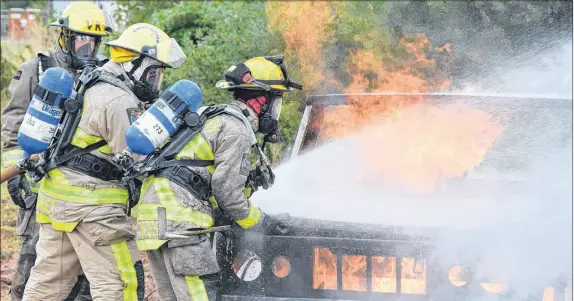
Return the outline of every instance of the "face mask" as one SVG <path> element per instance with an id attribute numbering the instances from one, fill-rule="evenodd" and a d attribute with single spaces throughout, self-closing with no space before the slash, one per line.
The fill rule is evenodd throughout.
<path id="1" fill-rule="evenodd" d="M 101 39 L 100 37 L 91 36 L 68 32 L 62 33 L 62 37 L 65 46 L 64 52 L 68 55 L 70 67 L 77 69 L 80 69 L 88 65 L 96 65 L 97 61 L 96 56 Z"/>
<path id="2" fill-rule="evenodd" d="M 276 98 L 272 99 L 269 109 L 264 112 L 259 118 L 259 123 L 258 132 L 263 134 L 267 134 L 275 132 L 278 130 L 278 121 L 280 117 L 281 110 L 282 104 L 282 100 L 281 96 Z"/>
<path id="3" fill-rule="evenodd" d="M 142 81 L 143 82 L 154 90 L 159 92 L 159 86 L 160 88 L 161 84 L 163 78 L 164 68 L 156 66 L 151 66 L 146 70 L 142 76 L 141 82 Z"/>
<path id="4" fill-rule="evenodd" d="M 143 102 L 151 102 L 159 97 L 159 91 L 163 77 L 164 67 L 159 65 L 150 65 L 144 69 L 140 76 L 138 81 L 132 74 L 137 74 L 136 70 L 139 66 L 134 70 L 132 66 L 132 71 L 128 72 L 128 74 L 134 83 L 133 91 L 136 96 Z"/>
<path id="5" fill-rule="evenodd" d="M 146 102 L 151 101 L 159 97 L 159 89 L 163 78 L 163 74 L 164 68 L 157 66 L 150 66 L 144 71 L 140 80 L 135 82 L 133 91 L 140 100 Z"/>
<path id="6" fill-rule="evenodd" d="M 95 48 L 98 40 L 94 37 L 82 35 L 72 35 L 70 41 L 71 39 L 71 45 L 70 49 L 72 54 L 79 58 L 91 58 L 95 56 Z"/>

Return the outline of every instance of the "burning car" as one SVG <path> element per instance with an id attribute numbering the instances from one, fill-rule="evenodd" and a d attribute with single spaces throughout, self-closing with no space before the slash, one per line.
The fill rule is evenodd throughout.
<path id="1" fill-rule="evenodd" d="M 238 244 L 217 234 L 217 251 L 224 254 L 220 263 L 223 273 L 224 300 L 235 300 L 539 300 L 548 301 L 571 300 L 572 247 L 571 218 L 571 161 L 567 164 L 572 151 L 572 99 L 513 95 L 478 95 L 418 93 L 378 93 L 368 94 L 313 95 L 308 97 L 289 163 L 276 169 L 278 182 L 269 191 L 257 192 L 255 201 L 266 212 L 273 214 L 280 223 L 263 236 L 251 235 Z M 556 199 L 541 202 L 541 193 Z M 320 150 L 330 149 L 329 156 Z"/>

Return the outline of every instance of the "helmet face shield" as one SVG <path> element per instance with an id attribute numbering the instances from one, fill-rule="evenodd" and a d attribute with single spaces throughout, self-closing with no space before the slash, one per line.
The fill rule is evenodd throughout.
<path id="1" fill-rule="evenodd" d="M 157 58 L 160 62 L 164 63 L 170 67 L 173 68 L 177 68 L 181 66 L 185 61 L 187 57 L 186 56 L 183 50 L 174 38 L 170 38 L 169 44 L 169 48 L 167 50 L 167 57 L 163 61 L 161 57 Z"/>
<path id="2" fill-rule="evenodd" d="M 84 68 L 87 65 L 97 65 L 97 55 L 101 41 L 101 37 L 97 36 L 88 35 L 71 31 L 64 29 L 61 34 L 61 47 L 66 56 L 69 58 L 69 63 L 70 67 L 78 69 Z"/>
<path id="3" fill-rule="evenodd" d="M 171 38 L 162 30 L 150 24 L 144 23 L 137 23 L 126 28 L 120 36 L 114 40 L 106 42 L 106 45 L 122 48 L 138 54 L 137 56 L 143 55 L 158 61 L 170 68 L 177 68 L 185 62 L 186 56 L 182 49 L 175 39 Z"/>
<path id="4" fill-rule="evenodd" d="M 142 76 L 141 81 L 150 88 L 155 91 L 159 91 L 160 86 L 163 79 L 164 69 L 164 67 L 160 66 L 152 65 L 145 70 Z"/>
<path id="5" fill-rule="evenodd" d="M 269 134 L 274 133 L 278 131 L 278 124 L 281 113 L 282 103 L 282 96 L 274 95 L 271 101 L 266 109 L 260 113 L 259 118 L 259 123 L 258 132 L 265 134 Z M 264 105 L 267 106 L 267 104 Z"/>
<path id="6" fill-rule="evenodd" d="M 272 118 L 278 121 L 280 117 L 282 105 L 282 98 L 280 97 L 274 99 L 271 105 L 270 112 Z"/>
<path id="7" fill-rule="evenodd" d="M 98 37 L 76 34 L 72 34 L 69 39 L 70 43 L 69 52 L 77 58 L 82 59 L 92 58 L 96 55 L 101 39 Z"/>
<path id="8" fill-rule="evenodd" d="M 140 76 L 135 77 L 132 75 L 134 71 L 140 68 L 138 63 L 138 66 L 133 66 L 136 68 L 131 71 L 127 73 L 131 78 L 134 83 L 133 91 L 136 96 L 143 102 L 151 102 L 159 97 L 159 91 L 163 77 L 165 66 L 163 65 L 150 65 L 146 67 L 143 71 Z M 151 60 L 156 61 L 147 57 L 143 59 L 147 61 Z"/>

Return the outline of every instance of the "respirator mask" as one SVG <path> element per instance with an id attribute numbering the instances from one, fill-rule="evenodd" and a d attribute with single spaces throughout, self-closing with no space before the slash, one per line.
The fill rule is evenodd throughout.
<path id="1" fill-rule="evenodd" d="M 257 132 L 264 134 L 268 134 L 278 132 L 278 122 L 280 117 L 282 104 L 282 92 L 268 92 L 256 90 L 236 90 L 234 93 L 234 98 L 242 100 L 254 110 L 258 115 L 258 124 L 259 124 Z"/>
<path id="2" fill-rule="evenodd" d="M 88 65 L 97 66 L 97 54 L 99 46 L 101 42 L 101 37 L 86 35 L 77 33 L 67 30 L 63 30 L 60 35 L 60 44 L 62 51 L 66 56 L 67 63 L 69 64 L 70 68 L 77 69 L 81 69 Z"/>
<path id="3" fill-rule="evenodd" d="M 262 113 L 259 117 L 259 123 L 258 132 L 265 134 L 270 134 L 278 131 L 278 122 L 280 117 L 282 104 L 282 96 L 274 96 L 274 95 L 270 97 L 270 101 L 267 101 L 262 108 Z M 263 111 L 263 109 L 264 108 L 267 110 Z"/>
<path id="4" fill-rule="evenodd" d="M 150 103 L 159 97 L 159 92 L 163 78 L 163 75 L 165 67 L 158 61 L 145 56 L 141 56 L 131 62 L 122 63 L 125 70 L 130 70 L 126 73 L 134 84 L 132 90 L 137 97 L 144 103 Z"/>

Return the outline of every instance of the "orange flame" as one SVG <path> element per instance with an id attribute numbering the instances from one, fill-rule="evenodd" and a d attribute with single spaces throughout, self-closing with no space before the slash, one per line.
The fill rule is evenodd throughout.
<path id="1" fill-rule="evenodd" d="M 303 83 L 307 89 L 317 86 L 319 83 L 323 84 L 328 83 L 334 85 L 338 85 L 337 81 L 324 77 L 325 63 L 322 51 L 322 41 L 330 38 L 330 34 L 326 27 L 333 18 L 327 1 L 299 1 L 275 2 L 271 1 L 266 4 L 266 12 L 268 16 L 269 30 L 272 32 L 279 31 L 286 45 L 286 54 L 295 53 L 297 58 L 300 71 L 303 75 Z"/>
<path id="2" fill-rule="evenodd" d="M 397 291 L 396 266 L 396 257 L 384 257 L 372 256 L 372 269 L 373 273 L 372 280 L 372 292 L 394 293 L 398 292 Z"/>
<path id="3" fill-rule="evenodd" d="M 342 290 L 359 291 L 367 291 L 366 278 L 366 256 L 354 255 L 344 255 L 342 259 Z"/>
<path id="4" fill-rule="evenodd" d="M 426 104 L 421 104 L 394 111 L 387 118 L 366 127 L 356 136 L 359 144 L 359 157 L 364 161 L 362 165 L 370 167 L 364 175 L 370 178 L 381 178 L 385 184 L 400 186 L 416 193 L 429 193 L 435 191 L 438 185 L 444 184 L 447 179 L 461 177 L 468 171 L 479 165 L 501 131 L 500 125 L 488 114 L 481 110 L 467 108 L 459 104 L 452 104 L 441 106 Z"/>
<path id="5" fill-rule="evenodd" d="M 432 47 L 425 35 L 420 34 L 402 37 L 399 42 L 411 56 L 410 60 L 402 62 L 403 67 L 394 71 L 388 71 L 384 64 L 383 59 L 371 52 L 360 49 L 352 52 L 347 61 L 347 70 L 352 76 L 352 82 L 344 89 L 344 93 L 379 92 L 426 92 L 445 88 L 450 85 L 448 73 L 437 71 L 439 59 L 445 57 L 449 58 L 450 44 L 434 50 L 444 55 L 438 58 L 427 59 L 424 50 Z M 406 104 L 421 103 L 424 99 L 420 96 L 398 96 L 394 97 L 382 96 L 375 96 L 361 97 L 348 97 L 348 101 L 352 102 L 352 106 L 340 106 L 327 111 L 323 126 L 328 133 L 322 134 L 327 137 L 340 137 L 356 130 L 371 122 L 373 118 L 377 118 L 401 107 Z M 431 70 L 437 75 L 432 78 L 433 85 L 414 70 Z"/>
<path id="6" fill-rule="evenodd" d="M 448 178 L 460 177 L 466 172 L 479 165 L 501 131 L 499 124 L 484 111 L 467 108 L 460 104 L 441 107 L 437 106 L 423 105 L 425 99 L 421 96 L 395 96 L 348 96 L 347 100 L 351 105 L 326 108 L 322 123 L 321 138 L 343 137 L 353 133 L 360 132 L 356 137 L 359 145 L 359 153 L 357 157 L 365 159 L 364 166 L 369 168 L 364 176 L 381 178 L 386 185 L 397 185 L 417 193 L 427 193 L 435 190 L 436 186 Z M 422 33 L 403 37 L 399 42 L 411 56 L 403 63 L 401 68 L 390 71 L 384 65 L 384 60 L 373 53 L 363 50 L 353 51 L 348 61 L 347 70 L 352 76 L 352 82 L 343 90 L 347 93 L 371 91 L 376 92 L 425 92 L 442 89 L 450 85 L 448 72 L 444 72 L 440 66 L 450 59 L 450 44 L 433 50 L 441 55 L 434 58 L 428 58 L 424 51 L 432 47 L 426 37 Z M 420 73 L 433 74 L 429 80 Z"/>
<path id="7" fill-rule="evenodd" d="M 401 281 L 401 292 L 408 294 L 426 294 L 426 264 L 425 260 L 417 260 L 414 258 L 402 258 Z"/>
<path id="8" fill-rule="evenodd" d="M 324 138 L 342 137 L 369 126 L 360 136 L 361 157 L 367 158 L 371 175 L 382 176 L 386 184 L 399 184 L 417 192 L 429 192 L 444 178 L 460 176 L 480 163 L 500 132 L 500 128 L 486 112 L 453 106 L 443 108 L 426 106 L 410 107 L 406 105 L 423 104 L 424 98 L 415 96 L 374 96 L 362 97 L 347 97 L 351 105 L 328 108 L 322 121 L 320 136 Z M 450 87 L 450 70 L 452 51 L 450 43 L 435 48 L 424 33 L 404 35 L 394 43 L 405 52 L 398 55 L 358 48 L 350 51 L 343 63 L 351 81 L 344 87 L 328 75 L 322 47 L 323 43 L 333 38 L 337 33 L 330 30 L 338 2 L 332 3 L 325 1 L 293 1 L 288 2 L 269 2 L 266 6 L 270 31 L 279 32 L 285 43 L 287 56 L 295 54 L 307 91 L 317 91 L 328 84 L 347 93 L 370 92 L 427 92 L 440 90 Z M 379 124 L 382 117 L 389 118 L 382 128 Z"/>
<path id="9" fill-rule="evenodd" d="M 332 254 L 329 249 L 323 248 L 315 248 L 313 251 L 313 289 L 336 290 L 337 288 L 337 260 L 336 255 Z"/>
<path id="10" fill-rule="evenodd" d="M 397 293 L 397 262 L 395 257 L 386 257 L 374 256 L 369 259 L 363 255 L 342 255 L 342 260 L 341 275 L 342 285 L 341 289 L 347 291 L 367 291 L 367 260 L 371 260 L 371 291 L 375 292 L 392 293 Z M 315 248 L 313 252 L 313 288 L 323 290 L 337 290 L 337 256 L 328 249 L 324 248 Z M 418 260 L 406 257 L 401 259 L 401 293 L 410 294 L 426 294 L 426 262 L 423 260 Z"/>

